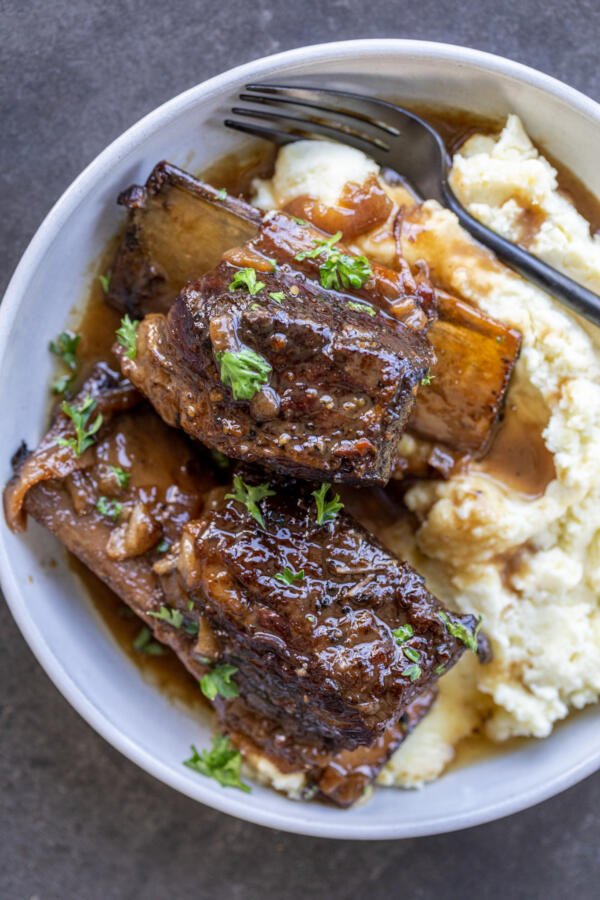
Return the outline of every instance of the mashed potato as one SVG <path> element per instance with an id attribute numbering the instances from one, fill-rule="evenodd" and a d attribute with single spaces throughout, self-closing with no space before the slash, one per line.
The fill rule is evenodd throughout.
<path id="1" fill-rule="evenodd" d="M 523 332 L 523 347 L 510 390 L 509 402 L 532 404 L 543 424 L 543 441 L 554 457 L 555 476 L 541 497 L 528 498 L 491 477 L 478 464 L 446 481 L 423 480 L 409 490 L 405 500 L 420 524 L 414 533 L 403 522 L 386 529 L 379 537 L 425 575 L 432 590 L 451 608 L 481 615 L 494 652 L 493 663 L 483 666 L 466 659 L 441 681 L 440 698 L 431 714 L 402 746 L 380 776 L 380 783 L 415 787 L 438 776 L 453 757 L 455 744 L 474 730 L 483 727 L 491 739 L 501 741 L 516 735 L 543 737 L 572 709 L 597 701 L 600 696 L 600 353 L 597 337 L 539 289 L 502 265 L 463 231 L 455 216 L 432 200 L 414 208 L 402 189 L 385 187 L 404 212 L 403 252 L 411 263 L 426 259 L 436 283 Z M 510 116 L 500 137 L 473 136 L 454 159 L 451 181 L 454 190 L 473 214 L 510 239 L 525 242 L 532 251 L 596 291 L 600 291 L 600 241 L 591 237 L 587 223 L 557 188 L 556 171 L 537 153 L 516 116 Z M 324 142 L 301 142 L 280 150 L 275 177 L 258 185 L 257 203 L 267 209 L 283 205 L 301 194 L 334 204 L 346 181 L 360 181 L 373 174 L 372 162 L 356 151 Z M 355 241 L 356 249 L 386 263 L 394 258 L 395 247 L 389 226 Z"/>

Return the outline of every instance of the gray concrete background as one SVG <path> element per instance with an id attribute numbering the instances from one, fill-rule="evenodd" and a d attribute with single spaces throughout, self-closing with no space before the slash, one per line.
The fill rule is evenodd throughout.
<path id="1" fill-rule="evenodd" d="M 600 874 L 600 774 L 532 810 L 499 822 L 457 834 L 417 840 L 357 845 L 286 835 L 239 822 L 190 801 L 150 778 L 113 750 L 78 717 L 41 671 L 2 603 L 0 607 L 0 900 L 105 900 L 109 898 L 291 898 L 313 896 L 339 898 L 529 898 L 597 897 Z M 115 136 L 155 106 L 184 89 L 231 66 L 287 48 L 330 40 L 381 36 L 410 37 L 459 43 L 502 54 L 539 68 L 600 99 L 598 49 L 600 6 L 597 0 L 464 0 L 459 4 L 430 0 L 399 4 L 391 0 L 270 0 L 208 0 L 131 0 L 79 2 L 72 0 L 0 0 L 0 288 L 4 285 L 44 214 L 82 168 Z"/>

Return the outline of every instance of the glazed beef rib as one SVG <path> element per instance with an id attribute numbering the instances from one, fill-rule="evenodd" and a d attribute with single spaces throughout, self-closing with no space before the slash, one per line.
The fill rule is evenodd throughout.
<path id="1" fill-rule="evenodd" d="M 15 459 L 15 474 L 4 491 L 5 516 L 12 530 L 23 530 L 27 513 L 42 524 L 128 604 L 160 641 L 170 646 L 195 678 L 203 677 L 223 655 L 200 603 L 193 601 L 175 565 L 181 530 L 217 497 L 223 493 L 199 449 L 163 423 L 130 385 L 105 366 L 99 366 L 72 403 L 77 407 L 88 396 L 94 400 L 93 416 L 101 414 L 103 418 L 95 443 L 78 457 L 56 441 L 73 436 L 72 422 L 59 412 L 38 448 L 31 452 L 22 449 Z M 260 715 L 243 697 L 216 701 L 219 722 L 257 769 L 266 758 L 280 773 L 300 776 L 309 795 L 315 791 L 344 807 L 356 801 L 396 747 L 426 713 L 434 695 L 424 693 L 401 715 L 398 721 L 369 746 L 332 753 L 326 743 L 310 735 L 299 738 L 285 731 L 285 721 Z M 178 615 L 168 623 L 155 616 L 165 607 Z M 99 498 L 122 505 L 116 518 L 114 505 L 98 510 Z"/>
<path id="2" fill-rule="evenodd" d="M 237 667 L 236 681 L 247 704 L 262 715 L 282 723 L 284 730 L 301 740 L 309 737 L 334 751 L 372 744 L 386 729 L 395 723 L 412 701 L 458 660 L 466 646 L 447 629 L 448 615 L 426 588 L 422 576 L 393 556 L 343 510 L 334 514 L 335 498 L 324 486 L 316 492 L 299 483 L 257 484 L 256 476 L 236 476 L 233 490 L 214 502 L 204 516 L 184 528 L 177 566 L 185 584 L 209 622 L 219 645 L 220 661 Z M 477 626 L 474 617 L 452 617 L 455 624 L 471 636 Z"/>
<path id="3" fill-rule="evenodd" d="M 182 291 L 168 315 L 148 315 L 139 326 L 135 358 L 131 359 L 122 347 L 117 347 L 123 372 L 150 400 L 167 423 L 181 426 L 187 433 L 229 456 L 310 480 L 324 479 L 364 484 L 385 482 L 390 478 L 399 439 L 413 407 L 416 389 L 434 359 L 425 334 L 428 319 L 413 296 L 403 309 L 407 319 L 394 319 L 385 292 L 389 287 L 374 283 L 371 299 L 326 290 L 310 276 L 311 266 L 294 267 L 288 262 L 274 266 L 259 250 L 276 252 L 274 235 L 279 233 L 280 259 L 290 255 L 290 248 L 309 247 L 315 242 L 287 216 L 277 217 L 284 222 L 276 226 L 272 219 L 264 226 L 262 239 Z M 237 287 L 236 277 L 251 266 L 260 288 Z"/>

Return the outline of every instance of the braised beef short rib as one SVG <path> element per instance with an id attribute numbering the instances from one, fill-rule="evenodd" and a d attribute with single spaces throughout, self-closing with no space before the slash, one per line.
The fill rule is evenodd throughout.
<path id="1" fill-rule="evenodd" d="M 434 359 L 426 335 L 428 316 L 416 294 L 403 299 L 402 318 L 394 318 L 386 292 L 394 293 L 386 282 L 382 287 L 374 276 L 371 295 L 362 290 L 355 297 L 325 289 L 309 275 L 311 266 L 285 262 L 275 267 L 259 250 L 276 251 L 272 236 L 277 233 L 287 249 L 312 246 L 319 233 L 299 226 L 288 217 L 280 216 L 286 223 L 275 229 L 271 220 L 260 245 L 257 241 L 236 254 L 235 263 L 226 261 L 210 274 L 184 288 L 168 315 L 148 315 L 139 325 L 136 356 L 131 360 L 123 348 L 117 346 L 123 372 L 147 396 L 164 420 L 230 457 L 261 464 L 281 473 L 314 480 L 325 479 L 365 484 L 385 483 L 390 477 L 400 437 L 414 405 L 415 392 Z M 251 364 L 261 370 L 252 390 L 241 395 L 227 382 L 221 359 L 250 353 Z M 261 289 L 235 288 L 235 277 L 252 265 Z"/>
<path id="2" fill-rule="evenodd" d="M 242 500 L 256 490 L 257 476 L 249 473 L 247 483 L 239 475 L 235 490 L 214 501 L 203 517 L 184 527 L 178 564 L 184 583 L 208 620 L 219 644 L 219 660 L 238 668 L 237 681 L 246 703 L 260 714 L 277 720 L 288 734 L 313 739 L 334 751 L 369 745 L 398 720 L 408 705 L 456 662 L 466 647 L 448 632 L 442 607 L 426 588 L 422 577 L 395 557 L 342 510 L 321 525 L 314 491 L 301 483 L 270 481 L 270 495 L 263 483 L 258 493 L 265 496 L 255 507 Z M 473 616 L 456 619 L 472 633 L 476 626 Z M 335 500 L 331 490 L 320 493 Z"/>
<path id="3" fill-rule="evenodd" d="M 211 469 L 206 454 L 160 420 L 129 383 L 101 364 L 71 403 L 75 408 L 90 396 L 103 420 L 94 443 L 79 456 L 56 441 L 73 436 L 73 422 L 60 411 L 36 451 L 21 450 L 15 459 L 15 474 L 3 493 L 7 520 L 14 531 L 23 529 L 27 513 L 40 522 L 126 602 L 162 642 L 170 646 L 193 675 L 199 678 L 217 664 L 234 660 L 239 697 L 215 701 L 221 726 L 248 757 L 258 754 L 270 760 L 282 773 L 301 772 L 315 791 L 341 805 L 352 804 L 431 705 L 433 681 L 460 656 L 462 646 L 446 632 L 436 615 L 437 605 L 416 574 L 392 557 L 343 511 L 325 526 L 316 526 L 314 500 L 307 486 L 291 484 L 258 503 L 264 529 L 238 501 L 224 497 L 232 489 L 218 486 L 223 477 Z M 303 567 L 304 577 L 288 586 L 273 576 L 286 567 Z M 155 616 L 164 607 L 179 613 L 179 624 L 171 624 Z M 307 709 L 306 695 L 324 707 L 312 716 Z M 406 674 L 411 658 L 418 655 L 420 673 Z M 400 644 L 390 630 L 404 624 Z M 239 545 L 227 530 L 239 526 Z M 119 505 L 98 508 L 101 498 Z M 293 720 L 298 711 L 306 731 Z"/>

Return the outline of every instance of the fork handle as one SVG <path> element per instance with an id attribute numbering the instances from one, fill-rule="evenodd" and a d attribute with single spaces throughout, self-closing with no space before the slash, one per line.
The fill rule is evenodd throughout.
<path id="1" fill-rule="evenodd" d="M 446 205 L 454 212 L 465 229 L 480 242 L 488 247 L 504 262 L 575 312 L 595 324 L 600 326 L 600 296 L 583 286 L 514 243 L 507 240 L 488 228 L 472 216 L 459 201 L 447 183 L 442 186 Z"/>

